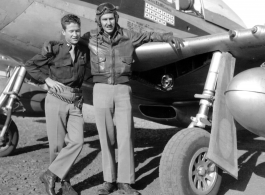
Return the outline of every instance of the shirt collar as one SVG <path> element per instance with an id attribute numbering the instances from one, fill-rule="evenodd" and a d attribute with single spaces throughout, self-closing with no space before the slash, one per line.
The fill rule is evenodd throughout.
<path id="1" fill-rule="evenodd" d="M 63 40 L 63 43 L 64 47 L 68 49 L 69 52 L 71 49 L 72 44 L 67 42 L 64 38 Z M 74 46 L 78 47 L 78 43 Z"/>

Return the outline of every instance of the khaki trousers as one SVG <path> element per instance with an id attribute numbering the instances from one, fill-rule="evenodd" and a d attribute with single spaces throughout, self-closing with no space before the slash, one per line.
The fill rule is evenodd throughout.
<path id="1" fill-rule="evenodd" d="M 60 179 L 64 179 L 73 164 L 81 151 L 84 143 L 83 128 L 84 122 L 81 110 L 73 105 L 74 104 L 69 104 L 55 97 L 48 93 L 45 100 L 45 105 L 46 123 L 50 154 L 50 163 L 49 170 L 59 177 Z M 66 91 L 63 96 L 69 96 L 69 99 L 74 99 L 75 94 Z"/>
<path id="2" fill-rule="evenodd" d="M 111 182 L 129 183 L 130 184 L 135 182 L 134 148 L 134 130 L 132 120 L 131 93 L 131 87 L 127 85 L 110 85 L 106 84 L 96 83 L 93 89 L 93 100 L 95 112 L 96 124 L 98 130 L 100 141 L 102 153 L 102 163 L 103 169 L 104 181 Z M 114 122 L 116 126 L 117 137 L 118 153 L 118 171 L 116 171 L 115 154 L 115 140 Z"/>

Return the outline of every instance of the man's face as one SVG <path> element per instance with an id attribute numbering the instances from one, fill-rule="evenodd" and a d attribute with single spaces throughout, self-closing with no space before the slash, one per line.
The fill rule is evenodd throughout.
<path id="1" fill-rule="evenodd" d="M 76 23 L 71 23 L 67 25 L 66 24 L 66 29 L 62 31 L 62 33 L 65 37 L 65 40 L 69 43 L 75 45 L 79 40 L 81 35 L 81 31 L 80 26 Z"/>
<path id="2" fill-rule="evenodd" d="M 115 26 L 115 24 L 116 26 L 115 21 L 116 23 L 114 13 L 108 13 L 103 15 L 102 15 L 100 19 L 101 24 L 104 31 L 110 35 L 112 35 L 113 31 L 114 33 Z"/>

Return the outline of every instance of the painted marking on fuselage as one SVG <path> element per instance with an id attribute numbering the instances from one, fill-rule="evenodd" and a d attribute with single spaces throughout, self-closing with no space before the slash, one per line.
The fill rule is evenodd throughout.
<path id="1" fill-rule="evenodd" d="M 175 24 L 175 20 L 174 15 L 170 14 L 155 6 L 146 2 L 145 4 L 145 8 L 144 17 L 158 23 L 165 25 L 167 25 L 167 23 L 169 23 L 174 26 Z"/>
<path id="2" fill-rule="evenodd" d="M 157 0 L 146 0 L 144 1 L 149 2 L 160 7 L 161 8 L 162 8 L 167 11 L 170 12 L 172 12 L 172 8 Z"/>
<path id="3" fill-rule="evenodd" d="M 128 20 L 127 23 L 127 28 L 130 30 L 132 30 L 139 33 L 150 32 L 152 32 L 156 30 L 156 29 L 151 27 L 147 24 L 138 22 L 136 21 Z"/>

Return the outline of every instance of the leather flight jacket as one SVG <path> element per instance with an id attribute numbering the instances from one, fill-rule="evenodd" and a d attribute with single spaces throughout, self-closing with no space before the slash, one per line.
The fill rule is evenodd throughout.
<path id="1" fill-rule="evenodd" d="M 128 82 L 130 76 L 132 72 L 131 67 L 134 61 L 133 59 L 133 55 L 135 48 L 145 43 L 150 42 L 165 42 L 174 35 L 171 33 L 166 33 L 162 34 L 153 32 L 138 33 L 131 31 L 122 28 L 117 25 L 116 30 L 113 36 L 111 37 L 102 31 L 102 29 L 96 29 L 83 35 L 82 40 L 87 40 L 90 51 L 91 68 L 91 72 L 93 76 L 93 81 L 96 83 L 117 84 L 124 83 Z"/>

